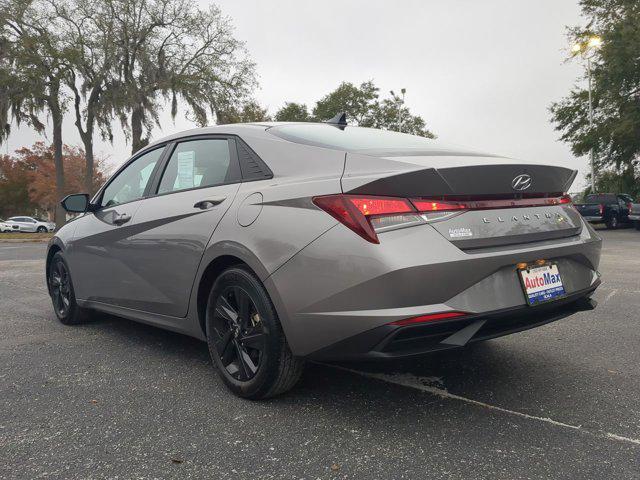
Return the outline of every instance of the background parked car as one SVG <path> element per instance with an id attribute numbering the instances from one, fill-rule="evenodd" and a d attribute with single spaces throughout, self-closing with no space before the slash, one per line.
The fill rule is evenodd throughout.
<path id="1" fill-rule="evenodd" d="M 7 223 L 6 222 L 5 220 L 1 219 L 0 220 L 0 233 L 5 232 L 9 232 L 12 230 L 12 226 Z"/>
<path id="2" fill-rule="evenodd" d="M 630 221 L 629 214 L 633 202 L 633 198 L 626 194 L 601 193 L 599 194 L 590 194 L 585 197 L 585 203 L 581 203 L 575 204 L 575 207 L 586 220 L 593 224 L 604 223 L 608 228 L 613 229 L 618 228 L 619 225 Z"/>
<path id="3" fill-rule="evenodd" d="M 31 217 L 11 217 L 4 223 L 11 227 L 11 231 L 30 232 L 45 233 L 54 231 L 56 227 L 56 223 L 45 221 Z"/>
<path id="4" fill-rule="evenodd" d="M 630 221 L 634 223 L 636 229 L 640 231 L 640 203 L 632 203 L 630 207 L 630 212 L 628 217 Z"/>

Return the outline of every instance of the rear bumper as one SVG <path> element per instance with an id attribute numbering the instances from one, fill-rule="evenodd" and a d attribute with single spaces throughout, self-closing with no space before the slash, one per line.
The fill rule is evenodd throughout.
<path id="1" fill-rule="evenodd" d="M 534 307 L 517 307 L 465 317 L 461 319 L 446 320 L 410 326 L 384 325 L 349 338 L 316 352 L 307 358 L 314 360 L 336 361 L 384 360 L 422 355 L 437 351 L 448 350 L 530 329 L 565 318 L 575 313 L 594 309 L 597 303 L 589 297 L 600 283 L 599 279 L 589 289 L 574 293 L 558 301 Z"/>
<path id="2" fill-rule="evenodd" d="M 628 217 L 630 221 L 640 221 L 640 214 L 630 214 Z"/>
<path id="3" fill-rule="evenodd" d="M 528 308 L 516 270 L 516 264 L 544 259 L 558 264 L 566 292 L 571 295 L 595 288 L 598 281 L 597 268 L 599 263 L 601 240 L 591 228 L 585 225 L 580 233 L 567 238 L 468 250 L 461 250 L 429 224 L 386 232 L 380 235 L 380 244 L 370 244 L 342 225 L 337 225 L 303 249 L 264 281 L 278 314 L 292 352 L 295 356 L 308 357 L 355 336 L 381 328 L 397 320 L 447 311 L 460 311 L 478 315 L 521 307 Z"/>

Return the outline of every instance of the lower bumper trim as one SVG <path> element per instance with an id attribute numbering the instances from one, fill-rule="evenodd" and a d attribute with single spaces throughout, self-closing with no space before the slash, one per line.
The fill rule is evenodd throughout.
<path id="1" fill-rule="evenodd" d="M 437 351 L 463 347 L 468 344 L 486 340 L 537 327 L 569 316 L 577 312 L 591 310 L 596 307 L 596 301 L 588 297 L 599 286 L 599 281 L 589 288 L 572 294 L 560 300 L 537 306 L 524 306 L 453 319 L 409 326 L 384 325 L 349 338 L 309 355 L 309 359 L 327 361 L 346 361 L 400 358 L 424 354 Z"/>

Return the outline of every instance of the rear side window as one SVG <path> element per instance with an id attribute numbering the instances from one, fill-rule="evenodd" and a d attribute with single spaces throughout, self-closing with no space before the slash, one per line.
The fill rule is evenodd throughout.
<path id="1" fill-rule="evenodd" d="M 158 194 L 168 193 L 197 188 L 210 187 L 240 181 L 237 169 L 232 161 L 229 146 L 229 141 L 225 139 L 204 139 L 187 141 L 177 144 L 167 164 L 158 189 Z"/>

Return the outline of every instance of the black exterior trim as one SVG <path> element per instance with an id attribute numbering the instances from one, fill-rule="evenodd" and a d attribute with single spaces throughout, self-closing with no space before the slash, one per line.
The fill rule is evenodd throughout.
<path id="1" fill-rule="evenodd" d="M 466 344 L 474 343 L 534 328 L 566 317 L 578 312 L 593 309 L 596 303 L 588 298 L 601 282 L 599 280 L 587 289 L 576 292 L 560 300 L 537 306 L 522 306 L 474 315 L 466 316 L 462 318 L 408 326 L 384 325 L 351 337 L 313 353 L 307 357 L 312 360 L 331 361 L 381 360 L 422 355 L 437 351 L 463 347 L 462 346 L 443 342 L 459 331 L 479 321 L 484 322 Z"/>
<path id="2" fill-rule="evenodd" d="M 263 160 L 239 137 L 235 137 L 237 156 L 244 181 L 248 181 L 263 180 L 273 178 L 273 173 Z"/>

